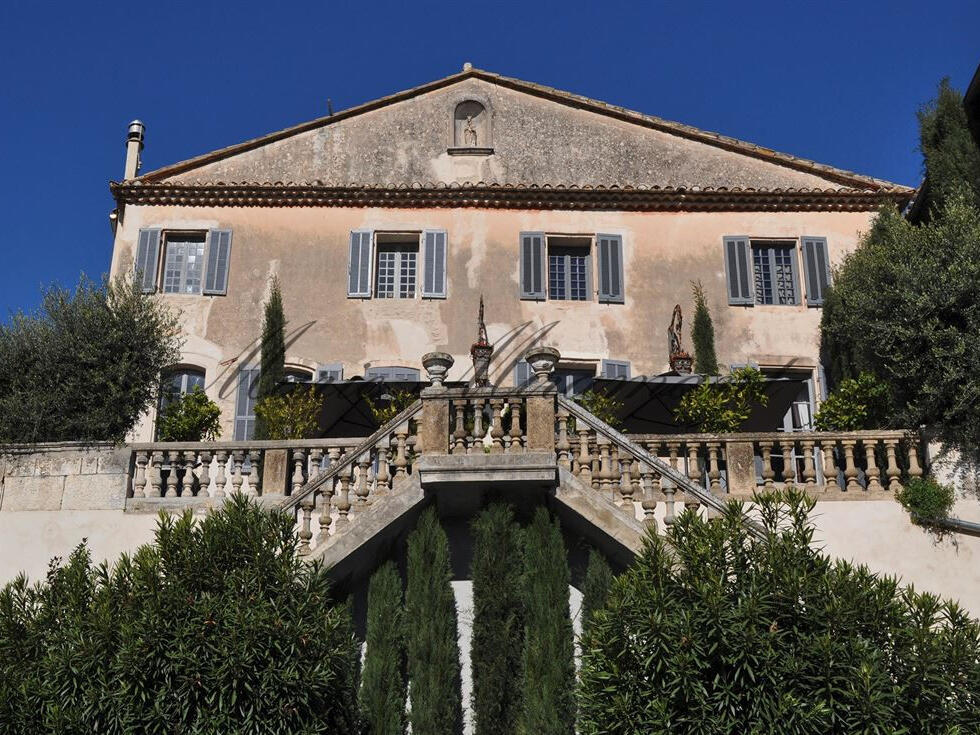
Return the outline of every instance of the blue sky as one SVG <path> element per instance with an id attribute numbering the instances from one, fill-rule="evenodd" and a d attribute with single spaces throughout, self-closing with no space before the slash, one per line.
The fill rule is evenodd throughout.
<path id="1" fill-rule="evenodd" d="M 5 266 L 0 272 L 0 320 L 16 309 L 34 309 L 42 283 L 75 284 L 80 271 L 95 277 L 108 269 L 112 242 L 107 215 L 114 206 L 106 183 L 122 176 L 126 124 L 137 116 L 147 124 L 144 171 L 323 115 L 330 97 L 336 111 L 458 71 L 465 60 L 485 69 L 579 93 L 833 165 L 915 186 L 920 175 L 915 112 L 945 74 L 963 91 L 980 60 L 980 2 L 713 2 L 471 2 L 253 2 L 60 2 L 5 0 L 0 9 L 0 209 L 5 225 L 0 236 Z"/>

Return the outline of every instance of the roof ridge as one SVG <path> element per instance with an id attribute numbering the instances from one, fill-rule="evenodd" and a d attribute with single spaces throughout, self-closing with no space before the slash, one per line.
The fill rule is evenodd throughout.
<path id="1" fill-rule="evenodd" d="M 469 78 L 476 78 L 510 87 L 523 92 L 583 107 L 599 114 L 605 114 L 625 121 L 647 126 L 675 135 L 833 180 L 852 188 L 890 189 L 903 186 L 898 184 L 778 151 L 735 138 L 615 105 L 582 95 L 472 67 L 468 67 L 456 73 L 330 114 L 150 171 L 133 180 L 147 182 L 155 181 L 280 140 L 451 85 Z"/>

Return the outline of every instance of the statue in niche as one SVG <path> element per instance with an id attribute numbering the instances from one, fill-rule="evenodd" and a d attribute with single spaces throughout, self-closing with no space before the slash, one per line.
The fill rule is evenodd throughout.
<path id="1" fill-rule="evenodd" d="M 477 147 L 478 141 L 478 137 L 477 132 L 473 125 L 473 119 L 472 115 L 467 115 L 464 131 L 464 143 L 466 147 Z"/>

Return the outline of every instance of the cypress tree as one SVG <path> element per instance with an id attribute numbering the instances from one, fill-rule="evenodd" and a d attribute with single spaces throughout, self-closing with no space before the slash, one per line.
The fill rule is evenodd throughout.
<path id="1" fill-rule="evenodd" d="M 389 560 L 374 573 L 369 584 L 366 639 L 366 651 L 361 679 L 360 708 L 365 735 L 402 735 L 405 730 L 406 687 L 404 677 L 404 639 L 401 579 L 394 563 Z"/>
<path id="2" fill-rule="evenodd" d="M 695 302 L 695 310 L 692 328 L 692 338 L 695 354 L 695 372 L 707 375 L 715 375 L 719 373 L 714 341 L 714 331 L 702 284 L 698 282 L 692 282 L 693 295 Z"/>
<path id="3" fill-rule="evenodd" d="M 588 562 L 584 583 L 581 616 L 583 635 L 587 632 L 595 611 L 604 607 L 606 602 L 613 579 L 612 571 L 602 554 L 595 549 L 591 549 L 589 553 Z"/>
<path id="4" fill-rule="evenodd" d="M 524 697 L 519 732 L 529 735 L 573 735 L 575 723 L 575 679 L 573 633 L 569 607 L 569 573 L 565 549 L 558 522 L 552 521 L 546 508 L 539 507 L 526 533 L 525 552 L 525 592 Z"/>
<path id="5" fill-rule="evenodd" d="M 523 607 L 521 533 L 510 506 L 499 504 L 488 507 L 473 523 L 474 553 L 471 574 L 473 585 L 474 615 L 471 656 L 473 679 L 472 705 L 476 735 L 491 735 L 515 732 L 521 704 L 521 671 L 523 652 Z"/>
<path id="6" fill-rule="evenodd" d="M 461 668 L 458 641 L 457 615 L 452 588 L 448 540 L 434 509 L 429 508 L 421 517 L 418 525 L 408 539 L 408 577 L 406 593 L 406 619 L 408 623 L 407 648 L 410 700 L 409 719 L 413 733 L 452 734 L 462 731 Z"/>
<path id="7" fill-rule="evenodd" d="M 272 276 L 270 295 L 265 307 L 261 344 L 260 371 L 256 401 L 275 394 L 276 388 L 285 376 L 285 321 L 280 283 L 277 277 Z M 257 416 L 255 428 L 255 439 L 266 439 L 266 428 L 264 422 Z"/>

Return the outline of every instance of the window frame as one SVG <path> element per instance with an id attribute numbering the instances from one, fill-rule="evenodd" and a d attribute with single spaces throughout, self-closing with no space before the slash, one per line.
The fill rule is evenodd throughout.
<path id="1" fill-rule="evenodd" d="M 207 277 L 207 270 L 210 242 L 210 230 L 175 229 L 162 231 L 162 242 L 160 263 L 157 281 L 160 293 L 167 295 L 198 296 L 203 295 Z M 188 258 L 186 252 L 181 266 L 177 290 L 168 290 L 168 274 L 169 258 L 172 245 L 188 245 L 199 242 L 195 239 L 178 240 L 182 237 L 187 238 L 200 238 L 200 255 L 199 280 L 196 292 L 186 290 Z"/>
<path id="2" fill-rule="evenodd" d="M 800 238 L 785 238 L 773 237 L 769 238 L 749 237 L 749 253 L 751 273 L 752 306 L 799 306 L 803 303 L 799 277 L 800 265 Z M 793 302 L 779 303 L 776 299 L 776 270 L 775 253 L 776 249 L 783 249 L 789 251 L 790 278 L 793 290 Z M 756 251 L 764 248 L 769 249 L 769 284 L 774 300 L 771 304 L 758 300 L 763 296 L 756 284 Z"/>
<path id="3" fill-rule="evenodd" d="M 365 380 L 379 382 L 421 382 L 421 372 L 419 369 L 401 365 L 377 365 L 366 368 L 365 373 Z M 377 374 L 383 371 L 393 372 L 398 371 L 403 371 L 407 374 L 414 375 L 414 380 L 409 380 L 399 379 Z"/>
<path id="4" fill-rule="evenodd" d="M 157 404 L 158 413 L 162 413 L 165 409 L 174 399 L 191 393 L 196 386 L 204 390 L 206 385 L 206 369 L 193 365 L 178 365 L 171 369 L 161 376 L 161 389 Z M 173 377 L 180 376 L 180 386 L 174 391 Z M 190 379 L 200 377 L 199 383 L 195 381 L 194 385 L 190 385 Z M 164 386 L 169 386 L 170 390 L 164 390 Z"/>
<path id="5" fill-rule="evenodd" d="M 545 300 L 550 301 L 589 303 L 595 301 L 596 288 L 594 263 L 598 240 L 595 234 L 587 234 L 544 232 L 544 286 Z M 585 260 L 585 298 L 577 299 L 570 297 L 572 281 L 571 271 L 572 257 L 583 257 L 573 255 L 573 250 L 581 250 Z M 552 296 L 552 285 L 551 262 L 553 249 L 563 251 L 556 254 L 564 259 L 564 281 L 562 285 L 565 290 L 566 296 L 562 298 Z M 581 244 L 557 243 L 552 244 L 552 240 L 581 240 Z"/>
<path id="6" fill-rule="evenodd" d="M 415 300 L 420 298 L 421 292 L 419 274 L 421 247 L 421 234 L 414 245 L 407 240 L 403 242 L 378 243 L 376 231 L 373 246 L 374 252 L 372 258 L 373 273 L 372 284 L 372 298 L 390 300 Z M 391 295 L 381 296 L 379 279 L 381 275 L 381 255 L 389 253 L 395 254 L 392 290 Z M 414 272 L 412 278 L 412 296 L 407 296 L 400 295 L 403 289 L 403 264 L 405 260 L 404 255 L 409 254 L 414 255 Z"/>

